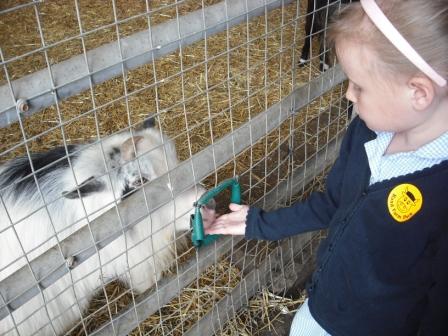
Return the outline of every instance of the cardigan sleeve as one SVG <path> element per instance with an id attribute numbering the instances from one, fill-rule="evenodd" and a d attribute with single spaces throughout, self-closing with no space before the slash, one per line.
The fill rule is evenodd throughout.
<path id="1" fill-rule="evenodd" d="M 298 202 L 289 207 L 283 208 L 268 212 L 258 208 L 251 207 L 247 215 L 245 235 L 246 239 L 279 240 L 300 233 L 327 228 L 340 203 L 340 194 L 342 182 L 344 175 L 351 146 L 354 137 L 355 129 L 360 122 L 359 118 L 355 118 L 347 130 L 342 143 L 339 155 L 328 175 L 326 183 L 326 188 L 325 192 L 315 192 L 306 200 L 302 202 Z"/>

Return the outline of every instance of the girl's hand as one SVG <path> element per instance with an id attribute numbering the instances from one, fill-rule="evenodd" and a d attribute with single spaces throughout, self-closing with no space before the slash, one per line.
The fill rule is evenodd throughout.
<path id="1" fill-rule="evenodd" d="M 204 230 L 206 234 L 214 234 L 237 235 L 244 235 L 246 226 L 246 219 L 249 208 L 249 206 L 245 205 L 241 205 L 230 203 L 229 208 L 232 212 L 228 214 L 225 214 L 217 218 L 211 223 L 204 226 Z"/>

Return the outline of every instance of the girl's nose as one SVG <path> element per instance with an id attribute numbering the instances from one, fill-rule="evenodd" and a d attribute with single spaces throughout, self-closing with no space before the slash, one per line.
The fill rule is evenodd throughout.
<path id="1" fill-rule="evenodd" d="M 347 99 L 352 102 L 355 103 L 357 102 L 356 96 L 353 85 L 350 81 L 348 87 L 348 88 L 346 92 L 346 99 Z"/>

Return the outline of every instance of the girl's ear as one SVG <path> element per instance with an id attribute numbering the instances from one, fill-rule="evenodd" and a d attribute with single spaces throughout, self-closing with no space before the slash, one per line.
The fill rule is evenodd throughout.
<path id="1" fill-rule="evenodd" d="M 421 111 L 427 109 L 432 103 L 435 96 L 435 92 L 434 83 L 430 79 L 425 76 L 413 76 L 408 82 L 408 86 L 411 91 L 411 101 L 413 106 L 416 110 Z"/>

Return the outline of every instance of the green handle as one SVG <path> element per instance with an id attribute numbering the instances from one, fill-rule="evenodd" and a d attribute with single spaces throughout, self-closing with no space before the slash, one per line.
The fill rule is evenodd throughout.
<path id="1" fill-rule="evenodd" d="M 203 245 L 208 245 L 219 237 L 219 235 L 209 235 L 205 236 L 204 232 L 202 216 L 200 211 L 201 207 L 207 204 L 213 198 L 231 186 L 231 196 L 230 203 L 241 204 L 241 189 L 239 184 L 237 178 L 230 178 L 222 182 L 214 188 L 206 192 L 195 204 L 195 211 L 194 215 L 191 215 L 192 235 L 192 242 L 195 247 L 199 247 Z"/>

